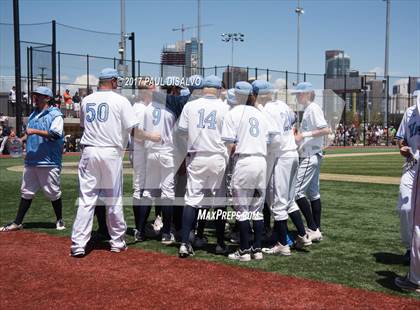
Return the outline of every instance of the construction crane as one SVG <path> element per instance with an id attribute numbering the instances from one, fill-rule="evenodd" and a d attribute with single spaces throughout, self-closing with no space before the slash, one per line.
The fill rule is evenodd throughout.
<path id="1" fill-rule="evenodd" d="M 184 24 L 181 24 L 181 27 L 177 28 L 173 28 L 172 31 L 181 31 L 182 41 L 184 41 L 184 33 L 185 31 L 191 29 L 195 29 L 199 27 L 197 26 L 184 26 Z M 200 25 L 200 27 L 206 27 L 214 25 L 212 24 L 202 24 L 204 25 Z"/>

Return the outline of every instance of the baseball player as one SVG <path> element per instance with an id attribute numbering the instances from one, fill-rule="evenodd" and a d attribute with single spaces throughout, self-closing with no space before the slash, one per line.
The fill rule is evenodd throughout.
<path id="1" fill-rule="evenodd" d="M 396 136 L 401 155 L 405 157 L 406 161 L 403 167 L 403 172 L 400 183 L 399 192 L 399 198 L 397 206 L 397 211 L 400 218 L 400 231 L 402 242 L 406 250 L 404 257 L 405 261 L 409 263 L 412 237 L 413 221 L 412 204 L 411 200 L 413 184 L 416 170 L 416 166 L 419 159 L 419 153 L 416 149 L 415 142 L 416 137 L 413 133 L 413 128 L 416 128 L 416 123 L 418 120 L 418 111 L 415 104 L 406 110 L 401 123 L 398 129 Z"/>
<path id="2" fill-rule="evenodd" d="M 150 133 L 143 131 L 140 127 L 134 128 L 133 145 L 133 168 L 134 172 L 133 177 L 133 211 L 135 224 L 134 237 L 135 242 L 143 241 L 144 231 L 141 233 L 141 200 L 145 186 L 146 170 L 146 151 L 144 145 L 145 141 L 148 140 L 155 142 L 160 142 L 160 133 Z M 143 125 L 147 106 L 151 103 L 154 89 L 154 85 L 143 85 L 140 85 L 139 101 L 135 103 L 133 107 L 138 121 L 141 127 Z"/>
<path id="3" fill-rule="evenodd" d="M 261 244 L 264 225 L 262 211 L 265 198 L 266 184 L 266 160 L 268 136 L 271 131 L 269 123 L 261 111 L 256 107 L 255 98 L 252 93 L 252 86 L 247 82 L 240 81 L 235 84 L 235 93 L 238 104 L 227 113 L 224 119 L 222 131 L 222 138 L 228 145 L 229 152 L 235 154 L 235 162 L 232 178 L 233 198 L 234 208 L 237 213 L 237 217 L 240 234 L 240 250 L 228 255 L 229 259 L 236 260 L 243 262 L 250 261 L 251 257 L 258 260 L 263 259 Z M 249 240 L 249 232 L 251 229 L 249 220 L 253 220 L 254 241 L 251 247 Z"/>
<path id="4" fill-rule="evenodd" d="M 171 227 L 173 210 L 172 206 L 175 199 L 175 189 L 174 176 L 175 172 L 174 155 L 173 130 L 177 117 L 173 110 L 169 109 L 167 96 L 158 96 L 154 94 L 152 102 L 146 107 L 143 130 L 149 132 L 159 132 L 161 137 L 161 142 L 145 141 L 146 157 L 146 172 L 145 187 L 142 200 L 143 207 L 139 209 L 139 231 L 141 235 L 137 237 L 141 240 L 144 239 L 144 232 L 146 223 L 153 203 L 157 206 L 161 206 L 163 223 L 162 232 L 161 243 L 167 245 L 171 244 L 175 242 L 175 238 L 171 231 Z M 180 86 L 171 85 L 166 82 L 165 86 L 168 96 L 179 96 Z M 167 81 L 172 80 L 168 78 Z"/>
<path id="5" fill-rule="evenodd" d="M 23 173 L 21 189 L 21 200 L 15 220 L 11 223 L 4 226 L 0 229 L 3 232 L 19 230 L 23 228 L 22 223 L 25 215 L 30 207 L 33 198 L 40 188 L 46 197 L 51 201 L 56 217 L 56 230 L 65 230 L 64 223 L 62 217 L 62 204 L 60 182 L 60 177 L 62 161 L 62 156 L 64 140 L 63 125 L 63 115 L 60 110 L 49 105 L 53 97 L 52 91 L 48 88 L 42 86 L 35 89 L 32 94 L 35 105 L 35 109 L 29 117 L 28 124 L 25 134 L 22 140 L 26 140 L 26 150 L 25 165 Z"/>
<path id="6" fill-rule="evenodd" d="M 272 101 L 274 89 L 269 82 L 262 80 L 257 80 L 252 83 L 254 94 L 257 95 L 257 102 L 266 116 L 272 123 L 275 128 L 276 133 L 273 137 L 271 142 L 268 146 L 267 163 L 267 179 L 268 187 L 266 200 L 274 217 L 274 228 L 273 232 L 274 240 L 274 246 L 270 248 L 264 248 L 263 252 L 270 254 L 291 255 L 290 247 L 287 240 L 287 221 L 289 216 L 297 229 L 298 234 L 296 239 L 295 246 L 299 249 L 312 243 L 305 229 L 299 209 L 294 200 L 295 194 L 295 186 L 297 169 L 299 164 L 298 154 L 293 131 L 293 125 L 295 121 L 295 114 L 285 103 L 279 100 Z"/>
<path id="7" fill-rule="evenodd" d="M 420 293 L 420 165 L 417 163 L 416 172 L 414 179 L 411 201 L 412 201 L 413 218 L 412 239 L 411 248 L 410 267 L 408 275 L 405 277 L 397 277 L 395 280 L 395 284 L 402 289 L 413 291 Z M 412 115 L 412 119 L 408 134 L 410 138 L 414 138 L 415 153 L 420 151 L 420 97 L 418 94 L 417 99 L 417 105 L 415 114 Z"/>
<path id="8" fill-rule="evenodd" d="M 304 111 L 300 128 L 300 132 L 295 135 L 295 140 L 299 148 L 299 166 L 297 174 L 296 187 L 296 201 L 306 221 L 308 229 L 307 231 L 311 240 L 318 242 L 322 240 L 322 234 L 320 230 L 321 224 L 321 204 L 319 186 L 320 169 L 322 158 L 323 136 L 330 134 L 330 129 L 325 119 L 321 107 L 314 102 L 315 96 L 314 88 L 310 82 L 303 82 L 298 84 L 296 88 L 293 92 L 296 96 L 298 103 L 304 106 Z"/>
<path id="9" fill-rule="evenodd" d="M 188 137 L 187 180 L 187 191 L 185 197 L 185 205 L 183 213 L 182 230 L 182 238 L 179 250 L 179 257 L 184 258 L 194 254 L 191 244 L 189 242 L 189 236 L 197 217 L 198 208 L 206 208 L 211 207 L 209 199 L 214 196 L 219 197 L 219 191 L 221 187 L 227 162 L 227 150 L 221 138 L 222 123 L 224 115 L 228 112 L 229 108 L 223 101 L 218 98 L 222 83 L 221 79 L 215 76 L 209 76 L 204 78 L 202 91 L 203 97 L 189 102 L 185 105 L 178 124 L 178 129 L 187 133 Z M 216 252 L 225 252 L 224 235 L 224 230 L 225 222 L 221 219 L 217 219 L 216 225 L 217 237 L 217 243 Z"/>
<path id="10" fill-rule="evenodd" d="M 122 178 L 123 158 L 129 135 L 133 127 L 139 123 L 131 103 L 124 97 L 114 91 L 117 87 L 118 72 L 114 69 L 106 68 L 99 75 L 99 84 L 98 91 L 84 98 L 81 105 L 81 111 L 80 126 L 85 129 L 80 143 L 83 147 L 79 168 L 79 182 L 80 188 L 79 205 L 72 232 L 71 256 L 76 257 L 84 256 L 86 245 L 90 238 L 92 227 L 94 210 L 99 196 L 106 206 L 108 230 L 110 237 L 111 251 L 116 253 L 127 250 L 124 238 L 126 227 L 123 213 L 122 192 Z"/>

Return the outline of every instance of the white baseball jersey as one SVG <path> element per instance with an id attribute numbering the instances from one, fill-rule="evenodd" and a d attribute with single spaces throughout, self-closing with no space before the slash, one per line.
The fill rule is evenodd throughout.
<path id="1" fill-rule="evenodd" d="M 136 117 L 138 124 L 137 128 L 142 129 L 144 129 L 144 124 L 146 109 L 146 104 L 145 106 L 143 102 L 136 102 L 133 106 L 133 107 Z M 135 129 L 134 133 L 134 137 L 133 142 L 134 140 L 133 146 L 134 144 L 133 150 L 135 151 L 144 149 L 144 141 L 143 141 L 138 137 L 138 133 Z"/>
<path id="2" fill-rule="evenodd" d="M 320 106 L 314 102 L 311 102 L 305 109 L 303 115 L 301 123 L 301 132 L 307 132 L 329 127 L 324 117 L 324 114 Z M 305 137 L 299 147 L 299 157 L 308 157 L 317 153 L 321 153 L 323 146 L 323 137 Z"/>
<path id="3" fill-rule="evenodd" d="M 410 107 L 406 110 L 400 125 L 397 132 L 396 137 L 398 139 L 405 140 L 408 145 L 416 155 L 418 160 L 419 155 L 419 151 L 417 150 L 418 144 L 417 146 L 418 140 L 418 135 L 420 135 L 420 118 L 419 111 L 415 105 Z"/>
<path id="4" fill-rule="evenodd" d="M 104 91 L 100 90 L 84 98 L 82 102 L 81 109 L 80 125 L 85 129 L 80 143 L 85 146 L 108 147 L 118 147 L 123 150 L 126 146 L 129 135 L 129 130 L 138 123 L 134 110 L 130 102 L 124 97 L 112 91 Z"/>
<path id="5" fill-rule="evenodd" d="M 167 110 L 165 105 L 157 102 L 152 102 L 146 107 L 145 114 L 144 130 L 150 132 L 159 132 L 161 136 L 161 141 L 159 142 L 145 141 L 145 146 L 148 152 L 159 151 L 173 151 L 174 147 L 173 140 L 173 131 L 176 120 L 175 115 L 171 111 Z"/>
<path id="6" fill-rule="evenodd" d="M 294 158 L 297 147 L 294 137 L 293 128 L 293 124 L 295 120 L 295 115 L 288 105 L 282 101 L 279 100 L 274 102 L 268 102 L 264 107 L 263 112 L 272 123 L 277 135 L 274 135 L 270 145 L 270 149 L 275 152 L 278 152 L 287 155 L 288 152 Z"/>
<path id="7" fill-rule="evenodd" d="M 222 140 L 236 144 L 235 154 L 260 155 L 266 156 L 267 152 L 267 144 L 269 141 L 269 134 L 275 134 L 275 130 L 265 116 L 259 109 L 252 106 L 242 105 L 236 106 L 227 113 L 224 119 L 222 130 Z"/>
<path id="8" fill-rule="evenodd" d="M 223 119 L 226 114 L 229 110 L 229 106 L 221 100 L 214 97 L 204 97 L 202 98 L 188 102 L 184 107 L 179 121 L 178 128 L 181 130 L 188 132 L 188 152 L 226 153 L 226 148 L 224 143 L 221 139 L 221 135 Z"/>

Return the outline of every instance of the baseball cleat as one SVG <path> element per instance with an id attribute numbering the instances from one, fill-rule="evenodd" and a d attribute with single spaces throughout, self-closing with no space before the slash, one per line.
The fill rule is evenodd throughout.
<path id="1" fill-rule="evenodd" d="M 298 250 L 308 246 L 312 245 L 312 242 L 308 234 L 306 234 L 306 235 L 302 237 L 298 235 L 295 241 L 294 245 L 297 250 L 298 248 Z"/>
<path id="2" fill-rule="evenodd" d="M 172 233 L 168 234 L 163 233 L 162 235 L 161 242 L 162 244 L 167 245 L 173 244 L 175 242 L 175 238 L 173 234 Z"/>
<path id="3" fill-rule="evenodd" d="M 154 229 L 155 233 L 159 233 L 163 226 L 162 217 L 159 215 L 158 215 L 155 220 L 152 226 L 153 226 L 153 231 Z"/>
<path id="4" fill-rule="evenodd" d="M 290 246 L 288 245 L 283 245 L 280 243 L 278 243 L 276 244 L 270 248 L 263 248 L 262 251 L 263 253 L 268 254 L 277 255 L 290 256 L 291 254 Z"/>
<path id="5" fill-rule="evenodd" d="M 226 246 L 227 245 L 221 245 L 217 244 L 215 249 L 215 253 L 218 255 L 226 255 L 228 250 Z"/>
<path id="6" fill-rule="evenodd" d="M 412 282 L 407 278 L 409 277 L 396 277 L 394 281 L 395 285 L 399 287 L 400 289 L 410 291 L 415 291 L 416 293 L 420 293 L 420 285 L 418 285 Z"/>
<path id="7" fill-rule="evenodd" d="M 236 260 L 242 262 L 246 262 L 251 261 L 251 254 L 249 249 L 243 251 L 239 249 L 239 250 L 235 252 L 228 255 L 228 258 L 232 260 Z"/>
<path id="8" fill-rule="evenodd" d="M 56 224 L 56 230 L 60 230 L 59 231 L 67 229 L 66 228 L 64 223 L 65 222 L 61 219 L 57 221 Z"/>
<path id="9" fill-rule="evenodd" d="M 263 255 L 262 250 L 261 248 L 255 248 L 257 249 L 251 248 L 251 255 L 252 259 L 258 260 L 262 260 L 263 259 Z"/>
<path id="10" fill-rule="evenodd" d="M 307 231 L 307 235 L 308 233 L 309 237 L 312 242 L 319 242 L 323 240 L 323 237 L 319 229 L 318 228 L 314 231 L 308 228 Z"/>
<path id="11" fill-rule="evenodd" d="M 80 258 L 85 256 L 85 250 L 83 249 L 76 249 L 78 250 L 73 250 L 70 252 L 70 256 L 76 258 Z"/>
<path id="12" fill-rule="evenodd" d="M 140 230 L 134 229 L 134 242 L 141 242 L 145 241 L 145 236 L 140 233 L 142 232 L 138 231 Z"/>
<path id="13" fill-rule="evenodd" d="M 0 232 L 6 232 L 22 230 L 23 228 L 22 224 L 20 224 L 18 225 L 13 222 L 8 224 L 7 224 L 0 228 Z"/>
<path id="14" fill-rule="evenodd" d="M 204 237 L 200 238 L 196 236 L 195 237 L 193 243 L 193 247 L 196 248 L 201 248 L 205 246 L 206 244 L 207 246 L 208 241 L 207 237 L 203 236 Z"/>
<path id="15" fill-rule="evenodd" d="M 110 251 L 114 253 L 118 253 L 126 251 L 129 248 L 125 245 L 122 247 L 112 247 L 111 246 Z"/>
<path id="16" fill-rule="evenodd" d="M 192 246 L 189 244 L 185 243 L 181 243 L 179 250 L 179 257 L 181 258 L 185 258 L 189 256 L 194 256 L 194 252 Z"/>

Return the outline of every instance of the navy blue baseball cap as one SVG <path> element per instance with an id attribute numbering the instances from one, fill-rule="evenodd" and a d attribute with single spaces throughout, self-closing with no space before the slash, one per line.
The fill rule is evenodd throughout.
<path id="1" fill-rule="evenodd" d="M 106 68 L 102 70 L 99 75 L 99 80 L 106 80 L 116 78 L 118 78 L 118 71 L 116 69 L 110 68 Z"/>
<path id="2" fill-rule="evenodd" d="M 40 86 L 38 87 L 33 91 L 31 92 L 33 93 L 42 95 L 47 96 L 51 98 L 53 97 L 53 94 L 50 88 L 44 86 Z"/>

